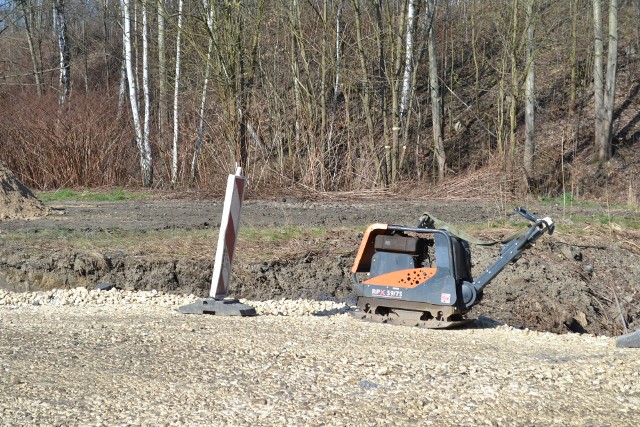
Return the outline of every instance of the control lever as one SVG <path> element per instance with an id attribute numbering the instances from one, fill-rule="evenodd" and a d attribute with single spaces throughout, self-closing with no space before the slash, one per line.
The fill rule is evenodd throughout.
<path id="1" fill-rule="evenodd" d="M 542 228 L 547 228 L 549 232 L 549 236 L 553 234 L 555 230 L 555 225 L 553 221 L 550 217 L 539 218 L 520 207 L 515 207 L 513 210 L 525 218 Z"/>
<path id="2" fill-rule="evenodd" d="M 520 207 L 516 207 L 515 206 L 514 211 L 530 221 L 535 223 L 540 219 L 536 217 L 536 216 L 528 212 L 524 209 Z"/>

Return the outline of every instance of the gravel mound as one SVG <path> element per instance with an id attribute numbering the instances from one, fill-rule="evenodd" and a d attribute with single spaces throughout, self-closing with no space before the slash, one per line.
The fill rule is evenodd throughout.
<path id="1" fill-rule="evenodd" d="M 359 322 L 343 312 L 344 306 L 328 301 L 269 301 L 257 306 L 262 313 L 284 314 L 245 318 L 181 315 L 174 308 L 196 300 L 193 295 L 171 295 L 158 292 L 100 291 L 75 289 L 21 294 L 0 293 L 0 425 L 93 426 L 135 425 L 146 426 L 342 426 L 517 425 L 574 426 L 595 425 L 640 426 L 640 361 L 635 350 L 616 348 L 612 338 L 573 334 L 560 335 L 511 328 L 507 326 L 453 330 L 431 330 Z M 317 316 L 328 309 L 337 315 Z"/>
<path id="2" fill-rule="evenodd" d="M 159 292 L 155 290 L 147 291 L 135 291 L 112 288 L 108 290 L 89 290 L 83 287 L 79 287 L 72 289 L 54 289 L 49 291 L 27 292 L 20 293 L 8 292 L 0 289 L 0 307 L 16 308 L 30 306 L 74 306 L 78 307 L 108 305 L 146 305 L 176 309 L 181 306 L 195 302 L 198 298 L 194 295 L 181 295 Z M 240 300 L 244 303 L 253 306 L 259 315 L 292 316 L 318 316 L 338 314 L 349 312 L 348 304 L 331 301 L 317 301 L 300 299 L 296 300 L 283 300 L 254 301 Z"/>

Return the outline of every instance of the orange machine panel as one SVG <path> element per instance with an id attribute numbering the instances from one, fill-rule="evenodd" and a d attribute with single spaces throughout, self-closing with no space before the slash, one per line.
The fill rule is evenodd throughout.
<path id="1" fill-rule="evenodd" d="M 414 269 L 407 269 L 399 270 L 379 275 L 361 282 L 364 284 L 382 286 L 388 286 L 402 288 L 413 288 L 436 275 L 436 268 L 418 268 Z"/>
<path id="2" fill-rule="evenodd" d="M 371 264 L 371 259 L 375 251 L 374 244 L 376 235 L 387 233 L 387 224 L 376 223 L 369 226 L 366 231 L 361 242 L 360 246 L 355 258 L 354 263 L 351 269 L 352 273 L 369 272 Z"/>

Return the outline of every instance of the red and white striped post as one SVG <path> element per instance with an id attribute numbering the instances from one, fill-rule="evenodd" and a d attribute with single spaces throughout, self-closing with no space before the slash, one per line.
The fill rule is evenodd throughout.
<path id="1" fill-rule="evenodd" d="M 227 298 L 232 269 L 232 265 L 240 221 L 240 217 L 246 180 L 242 175 L 240 167 L 236 167 L 236 173 L 228 177 L 222 217 L 211 283 L 210 297 L 178 308 L 179 312 L 185 314 L 210 314 L 228 316 L 253 316 L 257 315 L 255 308 L 234 299 Z"/>
<path id="2" fill-rule="evenodd" d="M 224 299 L 228 294 L 229 283 L 231 278 L 232 265 L 240 222 L 241 210 L 246 179 L 241 173 L 241 168 L 237 166 L 235 175 L 228 175 L 226 193 L 223 208 L 222 218 L 214 264 L 212 279 L 211 284 L 210 297 L 217 299 Z"/>

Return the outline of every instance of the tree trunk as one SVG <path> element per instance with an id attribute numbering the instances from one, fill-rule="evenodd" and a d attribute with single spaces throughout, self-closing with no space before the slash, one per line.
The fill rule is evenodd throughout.
<path id="1" fill-rule="evenodd" d="M 32 30 L 33 12 L 33 8 L 31 0 L 21 0 L 19 4 L 22 10 L 29 52 L 31 58 L 35 83 L 38 96 L 42 95 L 41 69 L 36 52 L 34 47 Z"/>
<path id="2" fill-rule="evenodd" d="M 634 0 L 635 11 L 636 15 L 636 54 L 638 54 L 640 50 L 640 0 Z"/>
<path id="3" fill-rule="evenodd" d="M 376 149 L 375 136 L 375 132 L 373 120 L 373 113 L 371 109 L 371 103 L 370 94 L 371 86 L 368 75 L 369 75 L 366 64 L 366 60 L 363 43 L 362 28 L 362 14 L 359 0 L 352 0 L 352 4 L 354 9 L 354 13 L 356 36 L 356 49 L 360 67 L 360 77 L 361 83 L 359 92 L 365 117 L 365 122 L 367 126 L 367 138 L 370 154 L 373 158 L 376 171 L 380 170 L 380 160 Z"/>
<path id="4" fill-rule="evenodd" d="M 400 114 L 401 118 L 405 118 L 407 113 L 411 91 L 411 78 L 413 73 L 414 61 L 414 50 L 413 46 L 416 23 L 416 6 L 417 0 L 408 0 L 405 41 L 405 61 L 402 85 L 400 107 Z"/>
<path id="5" fill-rule="evenodd" d="M 578 11 L 577 13 L 578 0 L 570 0 L 571 12 L 571 18 L 572 22 L 571 27 L 571 44 L 570 65 L 571 69 L 569 101 L 569 110 L 570 114 L 575 114 L 576 106 L 577 76 L 577 31 Z"/>
<path id="6" fill-rule="evenodd" d="M 603 34 L 601 8 L 601 0 L 593 0 L 594 37 L 594 62 L 593 83 L 595 106 L 595 145 L 599 157 L 601 148 L 606 147 L 606 137 L 604 132 L 606 119 L 606 115 L 604 107 L 604 81 L 603 58 Z"/>
<path id="7" fill-rule="evenodd" d="M 125 58 L 126 58 L 126 47 L 124 41 L 124 28 L 123 30 L 123 39 L 122 56 L 120 66 L 119 88 L 118 97 L 118 105 L 117 118 L 119 119 L 122 115 L 125 106 L 127 91 L 127 66 Z"/>
<path id="8" fill-rule="evenodd" d="M 391 82 L 391 98 L 392 129 L 391 162 L 391 182 L 395 183 L 398 178 L 399 171 L 398 168 L 400 156 L 400 144 L 401 126 L 399 102 L 399 84 L 398 80 L 395 76 L 399 75 L 402 62 L 403 31 L 405 28 L 406 9 L 407 3 L 403 0 L 401 12 L 398 16 L 398 25 L 392 29 L 396 34 L 395 48 L 392 54 L 394 77 Z"/>
<path id="9" fill-rule="evenodd" d="M 160 147 L 164 147 L 165 143 L 165 138 L 168 119 L 167 98 L 167 81 L 166 54 L 165 31 L 165 4 L 163 0 L 158 0 L 157 5 L 157 31 L 158 67 L 158 75 L 157 79 L 158 89 L 158 138 Z"/>
<path id="10" fill-rule="evenodd" d="M 328 20 L 328 0 L 322 0 L 322 28 L 321 51 L 320 76 L 320 114 L 321 118 L 320 127 L 320 142 L 321 146 L 320 151 L 322 154 L 324 144 L 326 144 L 327 116 L 327 100 L 328 96 L 327 92 L 328 56 L 328 33 L 329 29 Z M 321 172 L 322 174 L 323 164 L 321 164 Z"/>
<path id="11" fill-rule="evenodd" d="M 599 159 L 602 161 L 608 161 L 612 156 L 613 124 L 613 116 L 615 105 L 615 96 L 617 63 L 618 37 L 618 0 L 611 0 L 609 8 L 609 36 L 607 66 L 604 99 L 605 121 L 602 140 L 599 149 Z"/>
<path id="12" fill-rule="evenodd" d="M 535 173 L 534 162 L 535 164 L 535 70 L 534 47 L 534 16 L 533 12 L 534 0 L 527 0 L 526 11 L 527 28 L 526 29 L 526 59 L 528 67 L 525 84 L 525 132 L 524 155 L 524 166 L 525 172 L 528 178 L 532 178 Z"/>
<path id="13" fill-rule="evenodd" d="M 173 111 L 173 133 L 172 156 L 171 181 L 173 187 L 177 184 L 178 166 L 178 153 L 179 131 L 179 94 L 181 55 L 181 39 L 183 16 L 183 8 L 184 0 L 179 0 L 178 7 L 178 16 L 176 42 L 176 58 L 175 71 L 174 88 Z"/>
<path id="14" fill-rule="evenodd" d="M 377 152 L 373 151 L 376 163 L 376 182 L 384 181 L 384 184 L 389 184 L 390 180 L 390 147 L 388 121 L 388 94 L 389 80 L 387 74 L 387 67 L 385 59 L 384 27 L 382 16 L 382 0 L 373 0 L 376 20 L 376 29 L 375 34 L 376 48 L 378 55 L 378 71 L 377 75 L 379 83 L 379 95 L 380 115 L 382 119 L 384 148 L 384 157 L 380 158 Z M 375 142 L 373 139 L 373 134 L 371 129 L 370 133 L 371 137 L 370 145 L 375 151 Z M 382 167 L 384 164 L 384 171 Z"/>
<path id="15" fill-rule="evenodd" d="M 291 158 L 299 154 L 301 143 L 301 135 L 302 129 L 301 122 L 302 114 L 300 82 L 299 57 L 299 53 L 298 38 L 295 32 L 296 25 L 292 23 L 296 18 L 297 0 L 291 0 L 290 7 L 290 20 L 292 20 L 291 31 L 291 52 L 290 56 L 293 80 L 292 84 L 294 95 L 294 142 L 293 153 L 289 149 Z"/>
<path id="16" fill-rule="evenodd" d="M 336 16 L 336 28 L 335 51 L 335 77 L 333 91 L 332 107 L 329 122 L 329 127 L 327 139 L 328 152 L 337 157 L 337 155 L 333 141 L 333 133 L 338 101 L 338 95 L 340 90 L 341 78 L 341 71 L 340 67 L 341 59 L 341 54 L 342 32 L 341 23 L 343 7 L 343 0 L 338 0 Z M 337 169 L 338 158 L 332 160 L 335 164 Z M 333 174 L 335 175 L 337 171 L 334 169 Z"/>
<path id="17" fill-rule="evenodd" d="M 438 181 L 443 180 L 446 170 L 446 157 L 443 138 L 442 107 L 442 100 L 438 76 L 438 69 L 436 49 L 435 28 L 435 4 L 436 0 L 427 0 L 427 6 L 428 10 L 427 14 L 428 18 L 431 22 L 428 35 L 429 69 L 429 79 L 431 98 L 433 135 L 434 143 L 434 155 L 437 163 L 438 171 Z"/>
<path id="18" fill-rule="evenodd" d="M 59 52 L 59 79 L 60 85 L 59 104 L 64 104 L 70 93 L 71 86 L 70 63 L 70 51 L 68 41 L 66 21 L 64 6 L 64 0 L 54 0 L 53 5 L 53 11 L 54 29 L 57 36 Z"/>
<path id="19" fill-rule="evenodd" d="M 110 42 L 108 27 L 108 14 L 109 0 L 103 0 L 103 41 L 102 45 L 103 49 L 103 55 L 105 75 L 105 80 L 106 92 L 110 95 L 110 77 L 111 79 L 109 68 L 109 54 L 107 48 Z"/>
<path id="20" fill-rule="evenodd" d="M 407 11 L 405 41 L 405 60 L 399 112 L 401 127 L 401 133 L 402 137 L 401 142 L 402 147 L 398 164 L 398 169 L 402 169 L 406 153 L 408 133 L 408 112 L 412 90 L 412 80 L 414 64 L 414 37 L 416 25 L 416 6 L 417 0 L 408 0 L 407 7 Z"/>
<path id="21" fill-rule="evenodd" d="M 150 132 L 151 112 L 150 107 L 151 103 L 150 86 L 149 80 L 148 41 L 147 3 L 147 0 L 142 0 L 142 58 L 142 79 L 144 99 L 143 139 L 142 142 L 143 154 L 146 160 L 149 170 L 148 172 L 151 177 L 153 176 L 152 158 L 150 140 Z"/>
<path id="22" fill-rule="evenodd" d="M 124 62 L 126 67 L 129 97 L 137 147 L 139 152 L 142 179 L 144 187 L 152 185 L 151 152 L 145 150 L 142 124 L 140 122 L 137 97 L 137 92 L 134 75 L 132 56 L 131 27 L 129 5 L 130 0 L 120 0 L 123 17 L 123 42 L 125 54 Z"/>
<path id="23" fill-rule="evenodd" d="M 207 15 L 207 26 L 209 33 L 209 37 L 204 77 L 199 112 L 199 119 L 196 139 L 194 151 L 191 164 L 191 180 L 195 181 L 198 172 L 197 163 L 202 144 L 204 124 L 206 100 L 207 100 L 207 92 L 209 77 L 211 70 L 211 60 L 213 48 L 213 7 L 209 4 L 208 0 L 203 0 L 203 5 Z"/>
<path id="24" fill-rule="evenodd" d="M 513 3 L 512 28 L 512 39 L 510 48 L 511 68 L 511 93 L 509 115 L 510 121 L 509 134 L 510 154 L 513 159 L 517 143 L 516 138 L 517 114 L 517 109 L 519 94 L 519 79 L 517 65 L 517 48 L 518 26 L 518 0 L 514 0 Z"/>
<path id="25" fill-rule="evenodd" d="M 471 44 L 474 67 L 475 72 L 474 77 L 474 108 L 477 115 L 479 108 L 479 99 L 480 69 L 479 65 L 478 54 L 476 20 L 476 15 L 477 11 L 476 6 L 476 0 L 472 0 L 471 23 Z"/>

